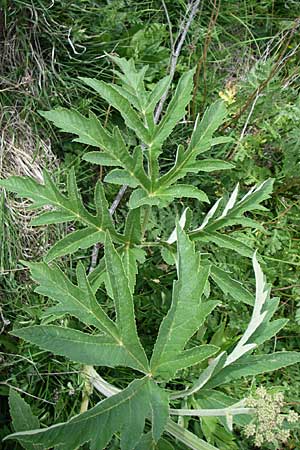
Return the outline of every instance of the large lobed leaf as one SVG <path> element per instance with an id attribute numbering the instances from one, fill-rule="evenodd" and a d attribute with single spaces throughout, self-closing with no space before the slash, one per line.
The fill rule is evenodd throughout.
<path id="1" fill-rule="evenodd" d="M 46 171 L 44 173 L 44 184 L 40 184 L 32 178 L 28 177 L 11 177 L 5 180 L 0 180 L 0 185 L 12 192 L 16 193 L 20 197 L 30 198 L 33 203 L 32 208 L 51 207 L 50 211 L 43 212 L 37 217 L 32 220 L 31 224 L 35 226 L 72 221 L 81 222 L 85 228 L 73 232 L 57 242 L 48 252 L 44 260 L 49 262 L 56 258 L 76 251 L 81 248 L 85 249 L 99 242 L 104 242 L 106 230 L 109 230 L 115 240 L 122 243 L 122 237 L 116 233 L 108 210 L 108 206 L 102 185 L 98 182 L 95 188 L 95 197 L 96 215 L 92 215 L 84 206 L 77 186 L 74 170 L 71 170 L 68 176 L 68 195 L 65 195 L 60 192 Z"/>
<path id="2" fill-rule="evenodd" d="M 144 373 L 148 373 L 148 361 L 137 334 L 132 294 L 133 289 L 128 280 L 121 258 L 115 250 L 109 235 L 107 235 L 105 246 L 105 257 L 107 282 L 110 287 L 110 291 L 114 301 L 116 313 L 116 322 L 112 321 L 97 301 L 86 276 L 83 266 L 79 264 L 77 270 L 77 279 L 78 285 L 74 285 L 56 265 L 52 268 L 43 263 L 27 264 L 31 269 L 33 279 L 40 284 L 35 291 L 56 300 L 60 305 L 48 309 L 48 314 L 54 313 L 69 314 L 74 316 L 87 325 L 91 325 L 100 331 L 103 335 L 90 335 L 79 331 L 50 325 L 28 327 L 13 331 L 14 335 L 21 337 L 47 350 L 85 364 L 93 364 L 114 367 L 122 365 L 131 367 Z"/>
<path id="3" fill-rule="evenodd" d="M 54 425 L 45 429 L 26 431 L 11 434 L 5 439 L 16 439 L 27 444 L 42 446 L 44 450 L 54 448 L 64 450 L 74 450 L 84 443 L 89 442 L 91 450 L 101 450 L 106 448 L 115 432 L 120 431 L 120 450 L 132 450 L 139 441 L 143 432 L 146 418 L 150 417 L 152 422 L 152 437 L 155 443 L 159 439 L 165 427 L 168 417 L 168 395 L 161 389 L 147 376 L 138 380 L 134 380 L 128 387 L 119 393 L 102 401 L 86 412 L 76 416 L 67 422 Z"/>
<path id="4" fill-rule="evenodd" d="M 177 264 L 178 280 L 174 283 L 173 290 L 172 303 L 169 311 L 162 323 L 160 327 L 158 336 L 155 344 L 151 361 L 151 370 L 154 375 L 162 377 L 164 379 L 169 379 L 175 376 L 177 370 L 197 363 L 207 358 L 219 349 L 214 346 L 202 346 L 188 350 L 184 350 L 186 344 L 203 323 L 206 317 L 216 306 L 217 302 L 202 302 L 201 299 L 208 276 L 210 267 L 201 265 L 199 253 L 196 253 L 194 246 L 179 225 L 177 227 L 177 243 L 178 247 L 177 256 Z"/>
<path id="5" fill-rule="evenodd" d="M 122 72 L 115 71 L 122 84 L 109 84 L 99 80 L 88 78 L 82 78 L 83 82 L 97 91 L 106 101 L 120 112 L 127 126 L 133 130 L 140 141 L 141 147 L 137 146 L 131 154 L 120 133 L 118 127 L 114 127 L 111 133 L 104 128 L 92 112 L 88 118 L 75 111 L 62 108 L 40 113 L 65 132 L 76 134 L 76 141 L 99 148 L 101 151 L 89 152 L 83 156 L 86 161 L 102 165 L 119 167 L 108 173 L 105 178 L 106 182 L 126 185 L 132 188 L 140 188 L 130 197 L 129 208 L 137 208 L 143 205 L 154 205 L 165 207 L 176 198 L 187 197 L 195 198 L 202 202 L 209 202 L 206 194 L 195 187 L 183 184 L 174 186 L 175 182 L 190 172 L 221 170 L 231 168 L 231 164 L 224 161 L 210 159 L 198 161 L 197 156 L 214 145 L 230 141 L 229 137 L 212 139 L 212 136 L 224 120 L 227 113 L 223 102 L 218 101 L 206 111 L 201 121 L 197 119 L 190 143 L 186 151 L 179 145 L 174 167 L 166 174 L 161 177 L 158 158 L 162 150 L 162 146 L 174 128 L 186 113 L 186 108 L 190 100 L 193 83 L 194 68 L 181 76 L 165 113 L 157 125 L 154 120 L 154 107 L 169 85 L 169 77 L 162 79 L 151 92 L 146 91 L 144 85 L 145 68 L 139 71 L 135 67 L 133 61 L 128 61 L 122 58 L 110 57 L 114 63 Z M 82 243 L 78 247 L 85 248 L 98 237 L 94 232 L 92 236 L 88 231 L 73 236 L 64 243 L 70 252 L 77 250 L 74 241 Z M 60 255 L 63 251 L 64 245 L 55 248 L 54 255 Z M 148 175 L 144 168 L 144 158 L 147 158 Z"/>

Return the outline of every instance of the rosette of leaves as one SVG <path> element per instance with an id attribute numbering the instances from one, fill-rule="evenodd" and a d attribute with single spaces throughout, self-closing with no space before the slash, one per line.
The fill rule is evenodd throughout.
<path id="1" fill-rule="evenodd" d="M 98 148 L 83 155 L 83 159 L 92 163 L 115 168 L 108 172 L 104 180 L 109 183 L 127 185 L 132 191 L 128 204 L 131 210 L 129 232 L 139 226 L 141 209 L 146 206 L 165 207 L 176 198 L 193 198 L 205 203 L 210 203 L 207 194 L 194 186 L 180 181 L 189 174 L 203 172 L 208 173 L 233 168 L 232 164 L 223 160 L 203 158 L 202 155 L 214 146 L 233 141 L 230 136 L 212 137 L 228 115 L 223 101 L 217 101 L 208 108 L 201 119 L 197 117 L 191 137 L 186 148 L 182 145 L 178 146 L 173 166 L 166 172 L 160 166 L 160 157 L 163 152 L 164 145 L 178 122 L 185 116 L 187 106 L 191 98 L 194 70 L 187 71 L 179 80 L 175 91 L 161 120 L 156 124 L 154 112 L 157 103 L 170 84 L 170 77 L 163 78 L 150 90 L 146 89 L 144 80 L 147 67 L 137 70 L 132 60 L 127 61 L 123 58 L 110 57 L 119 70 L 114 70 L 120 84 L 112 84 L 99 80 L 88 78 L 81 78 L 82 82 L 94 90 L 121 114 L 127 127 L 135 134 L 139 144 L 132 148 L 125 141 L 118 126 L 111 126 L 109 130 L 103 127 L 95 115 L 91 112 L 89 117 L 85 117 L 75 110 L 62 108 L 40 113 L 64 132 L 77 135 L 74 141 Z M 33 202 L 33 208 L 48 208 L 32 221 L 33 226 L 72 221 L 78 222 L 84 227 L 69 234 L 51 248 L 45 259 L 49 262 L 58 257 L 104 242 L 105 230 L 110 231 L 113 242 L 123 244 L 138 244 L 132 240 L 135 236 L 121 236 L 114 229 L 108 210 L 103 187 L 98 181 L 95 191 L 95 206 L 97 213 L 95 217 L 83 206 L 73 171 L 68 174 L 67 194 L 62 194 L 51 180 L 49 174 L 45 171 L 43 186 L 30 177 L 13 177 L 0 181 L 0 185 L 22 197 L 30 198 Z M 234 250 L 244 256 L 251 257 L 254 252 L 246 244 L 223 233 L 226 227 L 237 225 L 257 228 L 261 225 L 244 214 L 256 210 L 262 210 L 261 201 L 268 199 L 271 192 L 273 180 L 270 179 L 249 191 L 242 199 L 238 201 L 238 186 L 234 191 L 221 214 L 217 215 L 225 199 L 220 199 L 211 209 L 199 228 L 190 232 L 192 239 L 211 243 Z"/>
<path id="2" fill-rule="evenodd" d="M 254 411 L 239 404 L 232 405 L 215 408 L 214 399 L 218 387 L 244 376 L 251 376 L 276 369 L 300 361 L 300 355 L 295 352 L 280 352 L 267 355 L 252 355 L 253 350 L 279 331 L 286 323 L 285 319 L 270 320 L 278 304 L 278 299 L 269 299 L 270 287 L 265 283 L 264 276 L 254 254 L 253 262 L 256 278 L 256 294 L 252 317 L 242 337 L 229 353 L 219 351 L 218 347 L 208 344 L 189 346 L 189 342 L 219 302 L 204 299 L 203 294 L 210 267 L 202 262 L 200 254 L 182 228 L 177 226 L 177 279 L 174 283 L 171 306 L 160 327 L 150 360 L 146 356 L 137 332 L 131 283 L 128 277 L 120 256 L 113 245 L 109 232 L 106 233 L 105 246 L 106 283 L 107 291 L 114 301 L 115 319 L 110 318 L 96 298 L 81 263 L 77 266 L 77 283 L 73 284 L 56 265 L 50 267 L 44 263 L 28 263 L 34 280 L 39 284 L 36 291 L 55 300 L 61 313 L 68 314 L 76 318 L 89 328 L 90 333 L 56 325 L 37 325 L 15 330 L 11 333 L 34 344 L 41 348 L 84 364 L 99 366 L 117 367 L 124 366 L 133 369 L 133 380 L 125 389 L 121 390 L 102 382 L 102 391 L 107 397 L 89 410 L 72 418 L 68 422 L 56 424 L 47 428 L 28 430 L 23 423 L 23 428 L 5 439 L 18 439 L 25 448 L 57 448 L 73 450 L 87 441 L 93 450 L 105 449 L 115 432 L 120 434 L 120 449 L 159 448 L 161 436 L 165 431 L 183 442 L 190 448 L 207 450 L 216 448 L 184 429 L 169 417 L 179 415 L 214 416 L 226 418 L 228 428 L 232 428 L 233 417 L 250 414 Z M 175 379 L 179 370 L 201 363 L 207 365 L 193 385 L 183 391 L 173 392 L 168 388 L 168 381 Z M 183 409 L 172 407 L 179 399 L 194 396 L 200 392 L 210 407 L 203 409 Z M 15 395 L 11 402 L 24 402 Z M 150 431 L 144 433 L 145 423 Z M 28 426 L 37 425 L 30 420 Z"/>
<path id="3" fill-rule="evenodd" d="M 53 324 L 44 324 L 13 330 L 13 334 L 51 352 L 88 366 L 125 367 L 132 370 L 132 382 L 123 390 L 108 384 L 94 370 L 91 382 L 106 398 L 87 411 L 72 418 L 67 422 L 38 429 L 35 417 L 27 422 L 12 420 L 16 431 L 6 439 L 17 439 L 26 448 L 74 450 L 86 442 L 92 450 L 106 449 L 113 435 L 119 436 L 121 450 L 162 448 L 164 432 L 193 449 L 211 450 L 215 447 L 173 421 L 172 416 L 215 416 L 231 431 L 234 418 L 239 424 L 239 418 L 254 413 L 236 400 L 228 402 L 220 393 L 219 387 L 240 378 L 274 370 L 300 361 L 300 355 L 295 352 L 279 352 L 268 355 L 252 354 L 257 347 L 277 333 L 286 323 L 285 319 L 271 320 L 279 300 L 270 298 L 270 288 L 266 283 L 256 256 L 252 258 L 257 283 L 255 297 L 227 273 L 202 258 L 193 241 L 211 242 L 249 257 L 254 253 L 243 243 L 226 235 L 226 227 L 238 224 L 256 228 L 260 225 L 244 214 L 262 208 L 261 202 L 269 197 L 273 181 L 268 180 L 238 199 L 238 186 L 227 200 L 222 198 L 211 208 L 198 228 L 189 230 L 186 210 L 168 241 L 155 243 L 165 250 L 164 257 L 176 265 L 177 277 L 173 284 L 171 306 L 160 326 L 151 357 L 147 356 L 138 334 L 134 298 L 138 261 L 142 264 L 146 256 L 142 247 L 152 245 L 145 241 L 142 223 L 146 207 L 166 207 L 176 197 L 196 198 L 201 202 L 209 202 L 206 194 L 193 186 L 178 182 L 189 173 L 208 172 L 231 168 L 230 163 L 199 157 L 213 145 L 229 141 L 228 137 L 212 137 L 227 115 L 223 102 L 214 103 L 196 123 L 187 149 L 179 145 L 173 167 L 165 174 L 159 165 L 163 145 L 175 126 L 185 114 L 192 88 L 193 70 L 181 77 L 164 115 L 158 124 L 154 119 L 155 106 L 170 83 L 169 77 L 162 79 L 150 92 L 144 87 L 145 67 L 138 72 L 131 61 L 113 57 L 121 72 L 115 71 L 121 84 L 112 85 L 95 79 L 82 79 L 86 84 L 94 89 L 121 114 L 127 127 L 134 131 L 140 144 L 133 149 L 125 142 L 117 126 L 107 131 L 93 114 L 87 118 L 73 110 L 59 109 L 42 114 L 63 130 L 77 135 L 76 141 L 99 148 L 83 157 L 90 162 L 115 167 L 105 178 L 105 182 L 128 185 L 133 190 L 129 202 L 130 210 L 122 233 L 116 231 L 108 207 L 103 186 L 99 181 L 95 188 L 95 215 L 83 205 L 73 171 L 69 174 L 66 192 L 60 192 L 46 172 L 43 185 L 28 177 L 13 177 L 1 181 L 0 185 L 22 197 L 31 198 L 34 208 L 42 208 L 42 213 L 32 221 L 34 226 L 72 221 L 82 226 L 55 244 L 40 263 L 26 263 L 38 285 L 37 292 L 50 298 L 56 303 L 44 313 L 53 319 L 67 315 L 74 317 L 83 325 L 80 330 Z M 219 303 L 203 296 L 210 276 L 226 292 L 230 292 L 236 299 L 253 306 L 253 314 L 248 326 L 233 348 L 227 353 L 215 346 L 195 338 L 199 329 Z M 94 271 L 86 277 L 85 268 L 79 263 L 76 272 L 77 282 L 73 283 L 52 260 L 100 242 L 105 245 L 104 257 Z M 178 378 L 182 369 L 199 366 L 199 379 L 182 391 L 172 393 L 170 381 Z M 115 307 L 112 315 L 96 297 L 97 290 L 102 284 Z M 11 394 L 11 416 L 29 409 L 20 396 Z M 180 408 L 182 399 L 191 399 L 193 408 Z"/>

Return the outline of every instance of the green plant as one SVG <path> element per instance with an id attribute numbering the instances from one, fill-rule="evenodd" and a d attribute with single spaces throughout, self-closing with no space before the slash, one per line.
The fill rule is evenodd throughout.
<path id="1" fill-rule="evenodd" d="M 231 141 L 231 137 L 212 137 L 224 121 L 227 113 L 223 102 L 219 101 L 211 105 L 196 123 L 187 148 L 179 144 L 174 165 L 164 173 L 160 166 L 163 145 L 185 113 L 191 97 L 194 70 L 183 75 L 162 119 L 157 125 L 154 120 L 155 107 L 170 83 L 169 77 L 162 79 L 149 92 L 144 86 L 145 68 L 138 71 L 131 60 L 112 57 L 113 62 L 122 72 L 115 71 L 121 83 L 113 85 L 93 79 L 81 79 L 84 83 L 96 90 L 107 102 L 120 112 L 127 127 L 133 130 L 140 143 L 131 151 L 117 126 L 106 131 L 92 112 L 88 119 L 74 110 L 59 109 L 41 113 L 63 131 L 78 135 L 75 141 L 102 149 L 84 154 L 84 160 L 104 166 L 116 166 L 105 177 L 106 182 L 126 185 L 133 189 L 128 203 L 130 208 L 123 230 L 116 229 L 108 208 L 103 185 L 99 181 L 95 188 L 95 215 L 85 207 L 79 194 L 74 173 L 69 173 L 66 194 L 60 192 L 46 171 L 43 185 L 28 177 L 13 177 L 1 181 L 1 186 L 33 201 L 33 207 L 43 210 L 31 223 L 36 226 L 72 221 L 79 222 L 81 227 L 56 243 L 48 252 L 43 263 L 23 263 L 30 268 L 32 277 L 38 284 L 36 292 L 52 299 L 56 304 L 47 309 L 39 324 L 11 331 L 13 335 L 37 345 L 41 348 L 85 365 L 84 370 L 91 384 L 107 398 L 66 422 L 39 429 L 37 420 L 30 414 L 24 401 L 14 393 L 10 394 L 11 411 L 16 432 L 5 439 L 16 439 L 26 448 L 51 448 L 76 449 L 87 442 L 93 450 L 107 447 L 115 433 L 119 435 L 121 449 L 163 448 L 166 444 L 161 437 L 164 432 L 193 449 L 214 450 L 214 446 L 204 440 L 205 432 L 198 437 L 171 419 L 170 416 L 197 416 L 203 418 L 217 417 L 229 432 L 234 421 L 239 425 L 246 423 L 240 417 L 255 414 L 255 408 L 247 407 L 244 400 L 229 400 L 221 395 L 220 386 L 231 384 L 239 378 L 269 372 L 300 361 L 298 352 L 251 353 L 274 335 L 287 323 L 286 319 L 271 320 L 279 302 L 279 298 L 270 298 L 270 287 L 266 282 L 256 253 L 240 239 L 230 237 L 223 231 L 239 225 L 256 229 L 261 226 L 247 215 L 251 211 L 264 209 L 260 203 L 270 196 L 273 180 L 264 181 L 238 200 L 239 185 L 228 198 L 221 198 L 209 210 L 200 226 L 190 230 L 190 210 L 185 209 L 168 239 L 146 240 L 150 207 L 165 208 L 176 198 L 190 198 L 209 203 L 206 193 L 189 184 L 177 182 L 190 173 L 211 172 L 232 168 L 231 164 L 217 159 L 198 159 L 200 155 L 216 145 Z M 139 264 L 145 263 L 146 250 L 158 248 L 168 266 L 175 265 L 177 277 L 173 284 L 171 304 L 159 328 L 157 338 L 151 347 L 144 345 L 144 336 L 138 336 L 134 299 Z M 200 331 L 205 321 L 217 310 L 221 301 L 208 299 L 211 282 L 237 300 L 253 307 L 252 316 L 243 334 L 231 342 L 228 348 L 213 344 Z M 207 243 L 232 250 L 246 257 L 252 257 L 256 283 L 255 297 L 240 283 L 219 267 L 203 248 Z M 90 247 L 100 242 L 104 244 L 104 255 L 95 270 L 87 275 L 84 264 L 78 263 L 74 284 L 52 260 Z M 91 366 L 126 367 L 131 381 L 127 387 L 121 389 L 106 382 Z M 181 386 L 180 372 L 191 369 L 197 374 L 189 385 Z M 30 417 L 27 424 L 15 419 L 18 408 Z M 63 326 L 59 320 L 65 316 L 74 318 L 73 327 Z M 105 310 L 102 291 L 103 283 L 111 306 Z M 181 402 L 193 398 L 192 408 L 181 408 Z"/>

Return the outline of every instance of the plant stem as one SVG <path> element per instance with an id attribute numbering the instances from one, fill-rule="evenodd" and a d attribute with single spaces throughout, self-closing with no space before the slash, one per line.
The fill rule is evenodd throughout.
<path id="1" fill-rule="evenodd" d="M 181 442 L 188 446 L 191 450 L 218 450 L 217 448 L 211 445 L 199 438 L 189 431 L 173 421 L 170 418 L 167 422 L 165 430 L 170 434 Z"/>
<path id="2" fill-rule="evenodd" d="M 93 391 L 93 386 L 91 383 L 90 379 L 91 375 L 90 374 L 92 370 L 94 370 L 92 366 L 90 366 L 84 365 L 82 373 L 85 379 L 82 394 L 82 400 L 80 408 L 80 413 L 82 413 L 88 410 L 89 398 Z"/>
<path id="3" fill-rule="evenodd" d="M 211 417 L 215 417 L 233 415 L 254 414 L 256 410 L 253 408 L 245 408 L 241 407 L 239 408 L 235 408 L 227 407 L 229 408 L 213 409 L 174 409 L 170 408 L 170 414 L 178 416 L 188 416 Z"/>

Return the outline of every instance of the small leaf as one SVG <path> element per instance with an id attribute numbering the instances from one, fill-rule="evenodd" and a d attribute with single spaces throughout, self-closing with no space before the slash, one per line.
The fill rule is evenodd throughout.
<path id="1" fill-rule="evenodd" d="M 9 395 L 9 401 L 10 413 L 12 420 L 13 427 L 16 432 L 26 431 L 32 429 L 38 429 L 40 426 L 38 418 L 34 416 L 29 405 L 25 401 L 15 389 L 10 388 Z M 34 446 L 29 443 L 25 444 L 20 440 L 21 445 L 27 450 L 35 450 L 39 449 L 42 450 L 42 446 Z"/>
<path id="2" fill-rule="evenodd" d="M 154 196 L 149 196 L 148 193 L 141 189 L 137 189 L 132 192 L 132 193 L 129 200 L 129 208 L 132 209 L 138 208 L 144 205 L 150 205 L 154 206 L 155 205 L 159 205 L 159 198 L 158 198 Z"/>
<path id="3" fill-rule="evenodd" d="M 187 213 L 188 213 L 189 208 L 185 208 L 179 220 L 179 224 L 182 229 L 185 229 Z M 177 239 L 177 231 L 176 226 L 175 228 L 169 237 L 167 241 L 168 244 L 173 244 Z"/>
<path id="4" fill-rule="evenodd" d="M 187 168 L 189 172 L 197 173 L 201 171 L 204 172 L 210 172 L 222 170 L 227 170 L 235 167 L 234 166 L 234 165 L 230 163 L 221 160 L 213 159 L 205 159 L 203 160 L 198 160 L 188 165 Z"/>
<path id="5" fill-rule="evenodd" d="M 138 248 L 131 248 L 126 246 L 121 253 L 121 257 L 125 272 L 128 280 L 128 284 L 131 292 L 133 294 L 136 282 L 136 276 L 138 272 L 137 261 L 144 261 L 145 257 L 145 253 L 142 249 Z"/>
<path id="6" fill-rule="evenodd" d="M 203 116 L 201 121 L 197 120 L 192 134 L 190 143 L 187 152 L 193 152 L 197 151 L 197 155 L 201 152 L 206 151 L 207 145 L 210 141 L 214 132 L 219 128 L 224 121 L 227 115 L 226 107 L 223 101 L 216 101 L 206 110 Z"/>
<path id="7" fill-rule="evenodd" d="M 114 86 L 103 81 L 90 78 L 79 77 L 84 83 L 93 89 L 101 95 L 106 101 L 120 112 L 127 126 L 133 130 L 141 141 L 145 144 L 150 144 L 151 141 L 150 136 L 148 131 L 145 127 L 141 119 L 135 111 L 131 106 L 127 98 L 123 97 Z"/>
<path id="8" fill-rule="evenodd" d="M 223 234 L 216 232 L 212 232 L 200 231 L 198 232 L 190 232 L 190 236 L 192 240 L 199 240 L 203 242 L 211 242 L 222 248 L 226 248 L 235 251 L 241 255 L 251 258 L 253 254 L 253 250 L 245 244 L 239 240 Z"/>
<path id="9" fill-rule="evenodd" d="M 105 140 L 110 138 L 109 136 L 100 123 L 96 116 L 91 112 L 88 119 L 75 110 L 69 110 L 65 108 L 58 108 L 50 111 L 39 111 L 40 115 L 50 121 L 61 130 L 61 131 L 78 135 L 78 138 L 73 139 L 75 142 L 79 142 L 87 145 L 91 145 L 97 147 L 102 147 Z"/>
<path id="10" fill-rule="evenodd" d="M 206 202 L 209 203 L 209 200 L 207 196 L 204 192 L 193 186 L 181 184 L 176 184 L 178 185 L 160 189 L 154 195 L 164 200 L 172 201 L 175 198 L 187 197 L 188 198 L 195 198 L 202 202 Z"/>
<path id="11" fill-rule="evenodd" d="M 214 265 L 212 265 L 210 274 L 215 282 L 225 294 L 229 294 L 236 300 L 247 304 L 253 306 L 254 302 L 254 296 L 244 287 L 242 283 L 230 277 L 229 273 L 226 272 Z"/>
<path id="12" fill-rule="evenodd" d="M 197 436 L 170 419 L 169 419 L 166 427 L 166 431 L 181 442 L 185 444 L 189 449 L 196 450 L 220 450 L 215 447 L 201 439 Z"/>
<path id="13" fill-rule="evenodd" d="M 53 245 L 44 258 L 45 262 L 50 262 L 59 257 L 76 252 L 79 249 L 85 249 L 90 247 L 99 242 L 104 242 L 105 238 L 105 231 L 95 231 L 95 229 L 87 227 L 83 229 L 75 231 L 69 234 L 63 238 Z"/>
<path id="14" fill-rule="evenodd" d="M 206 386 L 209 389 L 213 388 L 222 384 L 228 384 L 233 380 L 235 381 L 240 378 L 249 376 L 249 377 L 264 373 L 271 372 L 290 365 L 295 364 L 300 362 L 300 353 L 296 352 L 286 352 L 277 352 L 270 354 L 246 356 L 226 367 L 210 380 Z"/>
<path id="15" fill-rule="evenodd" d="M 269 322 L 268 320 L 267 322 L 262 324 L 252 336 L 251 340 L 258 346 L 269 340 L 276 335 L 277 335 L 280 330 L 286 326 L 286 324 L 290 321 L 287 319 L 279 319 Z"/>
<path id="16" fill-rule="evenodd" d="M 91 163 L 96 164 L 103 166 L 119 166 L 120 164 L 119 160 L 116 159 L 108 153 L 107 152 L 93 151 L 94 152 L 89 152 L 84 154 L 82 158 L 82 159 Z"/>
<path id="17" fill-rule="evenodd" d="M 184 351 L 177 356 L 175 360 L 169 360 L 165 363 L 161 363 L 159 367 L 159 372 L 163 377 L 164 372 L 169 373 L 172 371 L 176 373 L 179 370 L 198 364 L 214 355 L 219 349 L 219 347 L 212 345 L 201 345 L 203 346 L 194 347 L 190 349 Z"/>
<path id="18" fill-rule="evenodd" d="M 99 262 L 95 269 L 94 269 L 89 273 L 87 278 L 91 288 L 92 292 L 95 294 L 101 285 L 104 281 L 106 274 L 106 270 L 104 258 L 102 258 Z"/>
<path id="19" fill-rule="evenodd" d="M 159 124 L 155 133 L 153 142 L 150 144 L 155 148 L 159 148 L 167 138 L 170 134 L 175 126 L 182 118 L 186 112 L 186 107 L 189 103 L 191 99 L 191 93 L 193 85 L 193 79 L 195 68 L 182 75 L 178 83 L 174 94 L 168 106 L 167 110 Z"/>
<path id="20" fill-rule="evenodd" d="M 162 78 L 154 87 L 148 98 L 146 108 L 146 113 L 153 113 L 156 106 L 159 101 L 168 88 L 170 83 L 170 76 L 165 76 L 167 77 Z"/>
<path id="21" fill-rule="evenodd" d="M 133 209 L 135 210 L 130 210 L 127 216 L 126 221 L 124 235 L 125 240 L 127 245 L 140 244 L 142 239 L 141 216 L 141 210 L 139 209 Z"/>
<path id="22" fill-rule="evenodd" d="M 132 188 L 138 187 L 138 183 L 136 179 L 132 176 L 128 174 L 126 170 L 118 169 L 114 169 L 106 175 L 104 181 L 109 183 L 121 185 L 125 184 Z"/>

